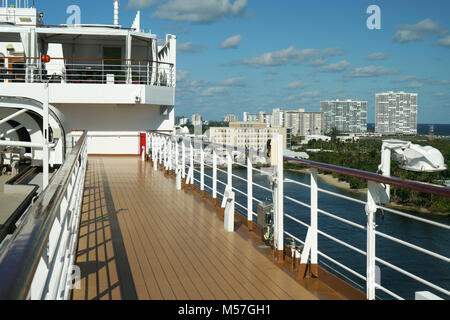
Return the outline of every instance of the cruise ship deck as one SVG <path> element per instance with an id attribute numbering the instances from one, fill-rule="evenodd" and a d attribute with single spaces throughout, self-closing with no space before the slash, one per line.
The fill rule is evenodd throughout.
<path id="1" fill-rule="evenodd" d="M 196 190 L 176 191 L 175 180 L 167 176 L 161 170 L 153 171 L 150 162 L 142 162 L 138 157 L 89 157 L 81 213 L 81 220 L 75 265 L 81 268 L 81 289 L 72 291 L 72 300 L 116 299 L 193 300 L 209 299 L 238 300 L 344 299 L 318 279 L 307 279 L 302 286 L 289 271 L 289 264 L 281 265 L 276 263 L 268 248 L 264 248 L 259 238 L 242 223 L 236 223 L 237 233 L 227 233 L 218 215 L 218 210 L 208 198 L 203 197 Z"/>

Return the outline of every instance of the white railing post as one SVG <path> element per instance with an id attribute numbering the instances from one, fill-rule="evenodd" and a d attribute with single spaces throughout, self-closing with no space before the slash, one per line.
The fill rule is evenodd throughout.
<path id="1" fill-rule="evenodd" d="M 192 137 L 190 140 L 190 147 L 189 145 L 190 151 L 190 161 L 189 168 L 186 185 L 191 185 L 191 189 L 193 186 L 192 186 L 194 183 L 194 151 Z"/>
<path id="2" fill-rule="evenodd" d="M 156 142 L 155 140 L 156 146 L 156 159 L 157 164 L 160 164 L 161 162 L 161 146 L 160 139 L 162 139 L 158 136 L 156 136 Z"/>
<path id="3" fill-rule="evenodd" d="M 183 136 L 182 141 L 182 179 L 185 179 L 186 177 L 186 152 L 185 139 Z"/>
<path id="4" fill-rule="evenodd" d="M 311 203 L 310 218 L 311 240 L 311 272 L 314 276 L 318 277 L 318 182 L 317 178 L 318 176 L 318 172 L 316 168 L 311 168 L 311 190 L 310 188 L 311 193 L 310 197 Z"/>
<path id="5" fill-rule="evenodd" d="M 253 230 L 253 223 L 252 225 L 253 217 L 253 167 L 250 153 L 247 158 L 247 211 L 248 227 Z"/>
<path id="6" fill-rule="evenodd" d="M 164 169 L 167 170 L 168 168 L 168 146 L 167 137 L 165 137 L 163 138 L 164 144 L 164 151 L 163 155 L 164 159 L 163 165 L 164 163 Z"/>
<path id="7" fill-rule="evenodd" d="M 213 161 L 213 182 L 212 180 L 213 186 L 212 184 L 213 192 L 213 199 L 217 199 L 217 155 L 216 150 L 213 145 L 213 155 L 212 153 Z"/>
<path id="8" fill-rule="evenodd" d="M 231 152 L 229 148 L 227 148 L 227 185 L 232 191 L 232 156 Z"/>
<path id="9" fill-rule="evenodd" d="M 153 165 L 154 171 L 157 171 L 158 153 L 157 146 L 157 138 L 156 134 L 153 133 L 152 136 L 152 147 Z"/>
<path id="10" fill-rule="evenodd" d="M 168 170 L 171 171 L 173 167 L 173 152 L 174 154 L 173 146 L 173 142 L 171 137 L 169 138 L 168 139 Z"/>
<path id="11" fill-rule="evenodd" d="M 375 220 L 375 214 L 377 210 L 376 200 L 377 184 L 374 182 L 368 180 L 368 196 L 367 203 L 365 207 L 367 218 L 367 246 L 366 259 L 367 263 L 366 282 L 366 296 L 368 300 L 375 300 L 376 282 L 376 248 L 375 241 L 376 237 L 375 232 L 376 227 Z"/>
<path id="12" fill-rule="evenodd" d="M 283 203 L 284 193 L 283 156 L 283 136 L 279 134 L 274 137 L 274 142 L 276 142 L 272 145 L 272 149 L 275 145 L 273 156 L 276 157 L 276 174 L 274 194 L 274 244 L 278 261 L 282 261 L 284 258 L 284 210 Z"/>
<path id="13" fill-rule="evenodd" d="M 178 139 L 175 135 L 175 170 L 179 170 L 179 148 Z"/>
<path id="14" fill-rule="evenodd" d="M 201 168 L 200 185 L 200 189 L 203 194 L 205 189 L 204 184 L 204 164 L 205 158 L 203 145 L 203 141 L 201 139 L 200 144 L 200 162 Z"/>

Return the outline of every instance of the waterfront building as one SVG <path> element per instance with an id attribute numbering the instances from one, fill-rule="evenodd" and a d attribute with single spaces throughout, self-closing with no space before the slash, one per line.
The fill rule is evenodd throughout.
<path id="1" fill-rule="evenodd" d="M 367 132 L 367 101 L 359 101 L 347 100 L 345 101 L 335 100 L 321 102 L 322 122 L 323 132 L 328 133 L 334 128 L 341 132 L 350 133 L 358 133 Z"/>
<path id="2" fill-rule="evenodd" d="M 375 132 L 385 135 L 413 135 L 417 134 L 417 125 L 418 97 L 418 93 L 410 93 L 400 92 L 396 93 L 392 92 L 380 93 L 376 94 L 375 103 Z"/>
<path id="3" fill-rule="evenodd" d="M 266 124 L 258 122 L 234 122 L 229 124 L 229 128 L 213 127 L 209 128 L 209 140 L 216 143 L 229 145 L 256 150 L 263 151 L 267 149 L 267 141 L 273 138 L 274 134 L 278 133 L 283 135 L 283 145 L 284 149 L 290 148 L 290 129 L 279 127 L 274 127 L 268 128 Z"/>

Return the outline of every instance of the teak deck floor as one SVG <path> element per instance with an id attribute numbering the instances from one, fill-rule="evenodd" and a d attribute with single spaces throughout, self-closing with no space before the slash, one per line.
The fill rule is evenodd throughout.
<path id="1" fill-rule="evenodd" d="M 318 299 L 272 262 L 267 256 L 255 249 L 249 241 L 238 234 L 225 232 L 222 223 L 213 211 L 195 197 L 175 189 L 175 181 L 164 176 L 162 171 L 153 171 L 149 163 L 140 161 L 138 157 L 90 157 L 88 162 L 81 217 L 76 263 L 81 269 L 81 289 L 72 291 L 72 299 L 110 299 L 199 300 L 206 299 L 237 300 Z"/>

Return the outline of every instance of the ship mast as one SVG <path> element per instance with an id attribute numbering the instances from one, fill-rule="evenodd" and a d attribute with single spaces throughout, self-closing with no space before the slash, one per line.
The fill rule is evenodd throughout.
<path id="1" fill-rule="evenodd" d="M 119 25 L 119 0 L 114 0 L 114 25 L 117 26 Z"/>

